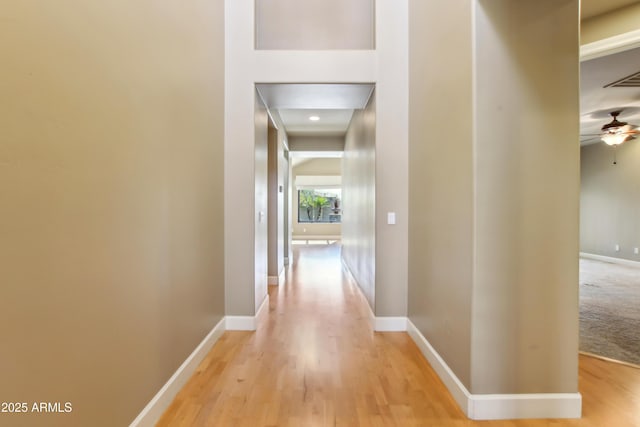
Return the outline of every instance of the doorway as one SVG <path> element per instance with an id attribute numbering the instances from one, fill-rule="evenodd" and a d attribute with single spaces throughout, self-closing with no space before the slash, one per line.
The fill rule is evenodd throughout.
<path id="1" fill-rule="evenodd" d="M 349 269 L 373 308 L 375 292 L 375 108 L 374 84 L 257 84 L 256 89 L 260 102 L 267 110 L 270 122 L 268 133 L 269 154 L 267 159 L 269 173 L 268 190 L 270 203 L 268 211 L 269 285 L 282 284 L 284 267 L 290 256 L 292 243 L 324 244 L 342 241 L 342 261 Z"/>

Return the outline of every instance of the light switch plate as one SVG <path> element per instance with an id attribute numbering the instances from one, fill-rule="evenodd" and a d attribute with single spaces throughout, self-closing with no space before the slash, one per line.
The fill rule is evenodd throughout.
<path id="1" fill-rule="evenodd" d="M 395 225 L 396 223 L 396 213 L 394 212 L 388 212 L 387 215 L 387 221 L 388 225 Z"/>

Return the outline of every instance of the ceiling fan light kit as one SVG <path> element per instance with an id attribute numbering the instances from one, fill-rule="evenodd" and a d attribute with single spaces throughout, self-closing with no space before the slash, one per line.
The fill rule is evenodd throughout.
<path id="1" fill-rule="evenodd" d="M 629 140 L 634 139 L 633 134 L 637 133 L 634 126 L 628 125 L 628 122 L 622 122 L 617 120 L 617 117 L 622 111 L 614 111 L 610 113 L 613 118 L 611 122 L 606 124 L 601 128 L 602 132 L 601 138 L 607 145 L 616 146 L 621 144 Z"/>
<path id="2" fill-rule="evenodd" d="M 619 133 L 606 133 L 601 136 L 602 141 L 611 146 L 619 145 L 626 141 L 628 136 L 628 135 L 623 134 Z"/>

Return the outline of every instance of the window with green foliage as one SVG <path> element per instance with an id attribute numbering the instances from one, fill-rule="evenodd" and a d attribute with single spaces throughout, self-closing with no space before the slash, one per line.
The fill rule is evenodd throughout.
<path id="1" fill-rule="evenodd" d="M 341 223 L 341 203 L 340 199 L 341 193 L 341 189 L 298 189 L 298 223 Z"/>

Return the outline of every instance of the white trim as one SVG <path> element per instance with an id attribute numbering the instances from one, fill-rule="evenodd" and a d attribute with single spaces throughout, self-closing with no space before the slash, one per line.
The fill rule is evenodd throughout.
<path id="1" fill-rule="evenodd" d="M 434 369 L 464 413 L 468 415 L 468 403 L 471 395 L 446 363 L 417 328 L 409 318 L 407 321 L 407 331 L 422 353 L 432 367 Z"/>
<path id="2" fill-rule="evenodd" d="M 354 284 L 360 295 L 365 302 L 368 309 L 368 314 L 369 312 L 368 318 L 371 329 L 375 331 L 376 320 L 375 315 L 372 308 L 369 303 L 364 293 L 343 257 L 341 257 L 341 262 L 344 269 L 349 276 L 349 278 Z"/>
<path id="3" fill-rule="evenodd" d="M 640 262 L 636 261 L 619 258 L 605 256 L 593 254 L 588 253 L 580 252 L 580 257 L 587 259 L 595 260 L 600 261 L 622 265 L 634 267 L 640 267 Z"/>
<path id="4" fill-rule="evenodd" d="M 609 362 L 631 367 L 638 369 L 640 369 L 640 365 L 622 361 L 620 360 L 614 359 L 599 355 L 583 351 L 579 351 L 579 354 L 593 358 L 599 359 L 602 360 Z"/>
<path id="5" fill-rule="evenodd" d="M 596 41 L 591 43 L 585 44 L 580 47 L 580 61 L 584 61 L 601 57 L 621 52 L 635 48 L 640 47 L 640 29 Z"/>
<path id="6" fill-rule="evenodd" d="M 373 330 L 383 332 L 402 332 L 407 331 L 407 317 L 392 317 L 382 316 L 380 317 L 374 317 L 373 322 Z"/>
<path id="7" fill-rule="evenodd" d="M 356 281 L 356 286 L 361 295 L 363 299 L 366 303 L 369 310 L 369 314 L 368 318 L 370 326 L 373 331 L 375 331 L 376 321 L 375 313 L 369 304 L 364 293 Z"/>
<path id="8" fill-rule="evenodd" d="M 582 398 L 580 393 L 540 393 L 536 394 L 507 394 L 485 395 L 471 395 L 468 417 L 475 420 L 485 420 L 547 418 L 562 419 L 581 417 Z"/>
<path id="9" fill-rule="evenodd" d="M 292 240 L 302 240 L 306 241 L 311 240 L 339 240 L 341 239 L 341 235 L 307 235 L 303 234 L 301 235 L 294 235 L 292 236 Z M 338 223 L 332 223 L 334 224 L 341 225 Z M 331 223 L 323 223 L 326 224 L 333 224 Z"/>
<path id="10" fill-rule="evenodd" d="M 274 285 L 283 286 L 285 282 L 285 274 L 284 269 L 282 269 L 279 274 L 278 276 L 268 276 L 268 285 Z"/>
<path id="11" fill-rule="evenodd" d="M 370 305 L 367 303 L 369 314 L 368 316 L 370 325 L 373 331 L 382 332 L 403 332 L 407 331 L 407 318 L 403 316 L 394 317 L 392 316 L 386 316 L 376 317 L 374 312 Z M 365 301 L 367 300 L 362 290 L 345 261 L 341 257 L 342 264 L 352 280 L 356 285 L 356 287 Z"/>
<path id="12" fill-rule="evenodd" d="M 303 175 L 297 175 L 295 179 L 295 185 L 296 189 L 312 188 L 341 188 L 342 180 L 342 175 L 325 175 L 321 176 Z"/>
<path id="13" fill-rule="evenodd" d="M 234 331 L 238 330 L 245 331 L 252 331 L 256 330 L 256 323 L 255 316 L 226 316 L 226 330 Z"/>
<path id="14" fill-rule="evenodd" d="M 268 294 L 264 299 L 261 305 L 254 316 L 226 316 L 226 330 L 234 330 L 251 331 L 255 331 L 257 328 L 258 319 L 263 312 L 267 309 L 269 300 Z"/>
<path id="15" fill-rule="evenodd" d="M 183 387 L 220 337 L 221 337 L 225 330 L 225 320 L 223 317 L 216 325 L 162 387 L 129 426 L 131 427 L 150 427 L 155 425 L 164 412 L 172 402 L 176 395 Z"/>
<path id="16" fill-rule="evenodd" d="M 478 420 L 517 419 L 528 418 L 581 418 L 582 399 L 580 393 L 551 393 L 529 394 L 492 394 L 488 395 L 476 394 L 471 394 L 428 341 L 411 321 L 407 318 L 407 326 L 408 332 L 427 360 L 436 372 L 460 407 L 469 419 Z"/>
<path id="17" fill-rule="evenodd" d="M 257 311 L 255 316 L 256 322 L 262 314 L 266 309 L 268 312 L 269 302 L 269 295 L 267 294 L 263 300 L 263 301 Z"/>

